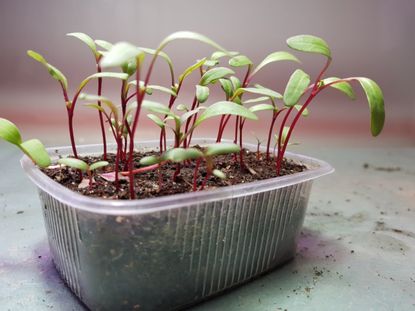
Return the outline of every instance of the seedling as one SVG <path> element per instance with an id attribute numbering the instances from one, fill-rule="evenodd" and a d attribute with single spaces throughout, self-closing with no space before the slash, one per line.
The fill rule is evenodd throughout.
<path id="1" fill-rule="evenodd" d="M 90 165 L 88 164 L 84 161 L 80 159 L 66 157 L 68 158 L 62 158 L 57 161 L 59 164 L 67 166 L 81 171 L 86 173 L 88 175 L 89 183 L 89 187 L 91 187 L 93 183 L 93 172 L 98 169 L 106 166 L 110 163 L 106 161 L 99 161 L 94 163 Z"/>
<path id="2" fill-rule="evenodd" d="M 62 72 L 52 65 L 48 63 L 44 57 L 38 53 L 31 50 L 27 51 L 28 56 L 29 56 L 40 63 L 45 66 L 49 73 L 54 79 L 58 81 L 60 85 L 62 90 L 67 112 L 69 133 L 73 154 L 76 158 L 78 157 L 77 152 L 74 133 L 73 122 L 74 113 L 77 101 L 80 94 L 85 87 L 90 81 L 94 79 L 107 78 L 115 78 L 124 80 L 128 78 L 128 75 L 123 73 L 105 72 L 100 72 L 91 75 L 84 79 L 80 84 L 72 99 L 69 99 L 68 90 L 68 84 L 67 79 Z"/>
<path id="3" fill-rule="evenodd" d="M 289 107 L 280 127 L 278 143 L 278 153 L 276 159 L 276 167 L 277 175 L 280 175 L 281 166 L 284 155 L 293 131 L 300 117 L 311 102 L 320 92 L 330 86 L 342 92 L 352 99 L 356 98 L 349 82 L 356 81 L 360 83 L 367 97 L 371 115 L 371 132 L 373 136 L 379 135 L 383 128 L 385 118 L 384 101 L 382 92 L 379 86 L 372 80 L 368 78 L 360 77 L 343 78 L 343 79 L 333 77 L 322 79 L 332 60 L 330 49 L 327 44 L 323 39 L 309 35 L 299 35 L 287 39 L 287 44 L 292 49 L 308 53 L 314 53 L 322 55 L 326 57 L 326 63 L 315 80 L 314 84 L 310 85 L 310 76 L 300 69 L 297 69 L 291 76 L 284 92 L 284 102 L 286 107 Z M 294 107 L 307 92 L 310 93 L 301 108 L 296 114 L 285 136 L 284 142 L 282 142 L 283 132 L 289 116 L 292 112 Z"/>
<path id="4" fill-rule="evenodd" d="M 326 59 L 325 65 L 318 75 L 313 79 L 301 69 L 294 70 L 285 87 L 275 86 L 279 91 L 258 84 L 254 81 L 258 73 L 267 66 L 283 61 L 296 65 L 300 64 L 299 58 L 289 52 L 281 51 L 270 53 L 256 66 L 248 56 L 227 50 L 204 35 L 182 30 L 166 37 L 155 50 L 124 42 L 112 43 L 102 40 L 94 40 L 88 35 L 79 32 L 67 34 L 77 38 L 87 45 L 93 54 L 96 72 L 84 79 L 75 90 L 74 94 L 70 99 L 67 79 L 60 70 L 48 63 L 44 57 L 33 51 L 28 51 L 28 55 L 43 65 L 52 77 L 57 80 L 62 90 L 67 112 L 69 136 L 74 158 L 70 158 L 68 164 L 88 173 L 91 179 L 94 166 L 78 160 L 73 123 L 76 104 L 80 98 L 89 102 L 84 106 L 98 110 L 103 145 L 103 160 L 107 159 L 107 137 L 104 129 L 109 128 L 116 143 L 114 174 L 115 187 L 119 187 L 119 169 L 128 178 L 130 199 L 136 199 L 135 176 L 150 170 L 159 169 L 159 187 L 163 186 L 161 171 L 166 163 L 175 163 L 176 167 L 172 180 L 176 180 L 182 166 L 194 165 L 193 190 L 203 189 L 211 174 L 223 179 L 225 174 L 215 169 L 214 158 L 220 154 L 233 153 L 242 171 L 251 172 L 244 161 L 244 128 L 247 120 L 258 121 L 258 114 L 266 114 L 271 118 L 265 134 L 266 148 L 264 161 L 272 165 L 275 160 L 275 175 L 280 175 L 284 156 L 293 132 L 302 116 L 308 116 L 310 103 L 323 90 L 329 87 L 339 90 L 351 99 L 356 99 L 351 82 L 359 82 L 366 95 L 371 116 L 371 134 L 376 137 L 382 130 L 385 117 L 383 95 L 379 86 L 372 79 L 361 77 L 338 78 L 324 76 L 332 60 L 330 48 L 323 39 L 309 35 L 294 36 L 287 40 L 288 47 L 296 51 L 323 55 Z M 176 76 L 172 60 L 164 51 L 166 46 L 177 40 L 193 40 L 206 44 L 214 49 L 210 55 L 192 62 L 180 75 Z M 18 147 L 39 166 L 48 167 L 50 160 L 42 144 L 37 139 L 23 142 L 16 125 L 4 119 L 0 119 L 0 137 Z M 140 129 L 139 124 L 142 108 L 148 111 L 147 117 L 159 128 L 159 154 L 139 159 L 140 167 L 135 167 L 135 138 Z M 219 116 L 216 138 L 217 144 L 194 149 L 191 143 L 193 135 L 207 120 Z M 120 102 L 116 103 L 103 96 L 103 78 L 115 78 L 121 81 Z M 156 60 L 160 57 L 167 65 L 170 82 L 165 86 L 150 83 Z M 183 86 L 191 75 L 198 75 L 192 102 L 177 104 Z M 222 139 L 233 115 L 234 121 L 233 144 L 223 144 Z M 91 80 L 98 80 L 97 95 L 81 94 Z M 211 102 L 211 94 L 216 84 L 223 90 L 224 100 Z M 198 187 L 199 168 L 203 161 L 207 164 L 205 180 Z M 155 92 L 161 92 L 169 97 L 164 101 L 158 102 L 146 99 Z M 172 135 L 174 143 L 171 147 L 167 145 L 167 135 Z M 114 67 L 123 72 L 102 71 Z M 261 159 L 259 150 L 260 142 L 258 137 L 257 159 Z M 275 146 L 275 150 L 271 153 L 271 146 Z M 242 70 L 242 77 L 236 74 Z"/>

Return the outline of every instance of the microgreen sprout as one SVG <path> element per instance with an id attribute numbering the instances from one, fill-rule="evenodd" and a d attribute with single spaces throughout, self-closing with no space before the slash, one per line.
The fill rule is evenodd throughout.
<path id="1" fill-rule="evenodd" d="M 32 58 L 40 63 L 45 66 L 51 76 L 58 81 L 60 85 L 62 90 L 67 112 L 69 133 L 72 149 L 73 154 L 76 158 L 78 157 L 77 152 L 75 141 L 74 131 L 73 124 L 73 120 L 75 108 L 78 98 L 80 94 L 84 88 L 90 81 L 94 79 L 109 78 L 116 78 L 124 80 L 128 78 L 128 75 L 123 73 L 105 72 L 100 72 L 91 75 L 84 79 L 80 84 L 72 99 L 69 98 L 68 91 L 68 83 L 66 78 L 61 71 L 52 65 L 49 64 L 43 56 L 36 52 L 29 50 L 27 52 L 28 56 Z M 84 39 L 87 37 L 83 37 Z"/>
<path id="2" fill-rule="evenodd" d="M 384 101 L 381 89 L 373 80 L 363 77 L 338 78 L 324 76 L 332 61 L 332 53 L 327 43 L 321 38 L 310 35 L 299 35 L 287 39 L 287 46 L 296 52 L 312 53 L 323 56 L 327 62 L 316 77 L 312 77 L 300 68 L 293 70 L 286 87 L 275 85 L 270 88 L 256 83 L 257 74 L 266 67 L 279 62 L 289 62 L 294 65 L 302 64 L 296 55 L 286 51 L 277 51 L 269 54 L 257 65 L 246 55 L 228 50 L 204 35 L 187 31 L 179 31 L 168 36 L 154 49 L 139 46 L 126 42 L 111 43 L 100 39 L 95 40 L 83 33 L 77 32 L 67 34 L 82 41 L 91 50 L 96 67 L 96 72 L 82 80 L 71 98 L 67 79 L 61 71 L 52 65 L 39 53 L 29 50 L 27 54 L 46 68 L 48 72 L 59 84 L 62 91 L 67 112 L 69 137 L 72 148 L 73 158 L 63 159 L 59 162 L 88 173 L 91 182 L 92 170 L 109 162 L 102 162 L 97 166 L 87 164 L 78 159 L 73 122 L 77 101 L 86 100 L 85 106 L 98 111 L 103 145 L 103 160 L 108 158 L 106 129 L 109 128 L 116 143 L 114 170 L 115 187 L 119 188 L 119 171 L 128 178 L 130 199 L 136 199 L 135 176 L 153 170 L 159 170 L 159 188 L 163 187 L 161 170 L 166 163 L 175 163 L 176 169 L 171 180 L 175 181 L 182 167 L 194 165 L 193 190 L 204 189 L 210 176 L 225 178 L 225 174 L 214 167 L 215 157 L 222 154 L 232 154 L 242 170 L 252 172 L 244 161 L 244 130 L 247 119 L 256 122 L 262 114 L 271 118 L 262 141 L 266 142 L 265 157 L 261 158 L 259 149 L 262 140 L 257 138 L 257 160 L 275 161 L 275 174 L 280 175 L 285 153 L 300 118 L 308 115 L 311 102 L 320 92 L 329 87 L 336 89 L 351 99 L 357 98 L 351 84 L 358 82 L 366 95 L 370 112 L 371 135 L 376 136 L 382 131 L 385 118 Z M 176 75 L 172 59 L 163 49 L 177 40 L 193 40 L 207 45 L 214 50 L 205 57 L 191 61 L 189 65 L 180 75 Z M 19 130 L 12 122 L 0 118 L 0 137 L 18 147 L 40 167 L 48 167 L 50 159 L 43 145 L 37 140 L 22 141 Z M 138 168 L 135 157 L 136 135 L 141 129 L 140 122 L 144 108 L 148 118 L 159 128 L 159 154 L 139 159 Z M 192 136 L 205 121 L 215 117 L 219 118 L 215 144 L 198 148 L 192 147 Z M 116 103 L 103 96 L 103 83 L 108 77 L 120 80 L 120 101 Z M 168 65 L 169 85 L 160 85 L 150 82 L 157 58 L 163 59 L 163 66 Z M 198 82 L 192 88 L 192 101 L 181 103 L 183 86 L 196 74 Z M 221 143 L 231 119 L 235 121 L 232 135 L 233 144 Z M 95 95 L 83 94 L 85 88 L 94 79 L 99 83 Z M 200 167 L 204 162 L 207 174 L 201 184 L 197 183 Z M 223 91 L 222 100 L 212 100 L 212 94 L 217 86 Z M 158 102 L 149 99 L 156 91 L 167 98 Z M 173 145 L 168 147 L 167 140 L 168 134 L 173 136 Z M 111 72 L 114 67 L 120 72 Z"/>
<path id="3" fill-rule="evenodd" d="M 59 164 L 67 166 L 81 171 L 86 173 L 88 175 L 89 183 L 89 187 L 91 187 L 93 183 L 93 172 L 98 169 L 106 166 L 110 163 L 106 161 L 98 161 L 91 164 L 90 165 L 84 161 L 80 159 L 67 157 L 68 158 L 62 158 L 57 161 Z"/>

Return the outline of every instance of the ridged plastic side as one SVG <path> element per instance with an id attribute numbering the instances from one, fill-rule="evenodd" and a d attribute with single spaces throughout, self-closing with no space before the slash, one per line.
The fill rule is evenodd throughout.
<path id="1" fill-rule="evenodd" d="M 177 310 L 247 281 L 269 270 L 293 257 L 295 253 L 296 239 L 301 229 L 312 182 L 308 181 L 286 187 L 239 197 L 185 206 L 147 214 L 115 216 L 90 213 L 61 203 L 51 195 L 41 190 L 40 194 L 51 251 L 57 268 L 74 293 L 92 310 L 134 309 L 145 310 Z"/>
<path id="2" fill-rule="evenodd" d="M 50 249 L 55 265 L 62 277 L 77 296 L 82 299 L 79 280 L 80 270 L 81 264 L 79 254 L 79 235 L 78 222 L 76 216 L 76 210 L 60 202 L 44 191 L 40 190 L 39 195 L 41 201 L 43 213 Z"/>

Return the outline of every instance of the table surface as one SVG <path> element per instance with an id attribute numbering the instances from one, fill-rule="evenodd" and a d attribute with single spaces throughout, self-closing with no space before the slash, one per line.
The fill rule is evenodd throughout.
<path id="1" fill-rule="evenodd" d="M 314 183 L 304 227 L 298 242 L 298 250 L 295 259 L 282 267 L 252 282 L 197 306 L 191 309 L 195 311 L 228 310 L 270 311 L 287 310 L 389 310 L 415 310 L 415 148 L 338 148 L 330 149 L 323 147 L 303 152 L 326 160 L 336 168 L 336 172 L 319 180 Z M 36 191 L 19 166 L 20 153 L 11 146 L 0 144 L 0 310 L 86 310 L 59 277 L 52 263 Z"/>

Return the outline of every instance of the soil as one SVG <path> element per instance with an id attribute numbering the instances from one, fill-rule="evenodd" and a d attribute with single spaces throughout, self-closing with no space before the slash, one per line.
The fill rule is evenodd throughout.
<path id="1" fill-rule="evenodd" d="M 204 188 L 205 190 L 261 180 L 277 177 L 275 166 L 275 159 L 265 160 L 265 154 L 261 153 L 258 158 L 257 153 L 244 149 L 244 156 L 245 168 L 241 169 L 239 162 L 239 154 L 236 161 L 234 155 L 225 155 L 215 157 L 215 168 L 220 170 L 226 175 L 226 179 L 220 179 L 212 175 L 208 179 Z M 108 154 L 107 158 L 109 165 L 94 172 L 94 181 L 91 186 L 79 187 L 81 180 L 81 175 L 78 170 L 67 167 L 58 167 L 43 169 L 43 172 L 55 181 L 74 191 L 90 197 L 98 197 L 106 199 L 129 199 L 129 187 L 128 178 L 121 179 L 119 182 L 119 189 L 117 189 L 114 182 L 104 179 L 100 174 L 114 172 L 115 154 Z M 180 173 L 173 182 L 173 176 L 177 166 L 175 163 L 167 163 L 162 166 L 161 173 L 161 187 L 159 183 L 159 171 L 155 170 L 135 175 L 135 184 L 136 194 L 138 198 L 148 198 L 189 192 L 193 191 L 193 180 L 195 165 L 195 161 L 192 161 L 181 166 Z M 284 159 L 281 170 L 281 176 L 301 172 L 308 168 L 303 165 L 290 160 Z M 197 184 L 197 188 L 200 189 L 206 176 L 206 169 L 203 163 L 198 169 Z M 135 152 L 134 157 L 135 168 L 139 167 L 139 159 L 145 156 L 154 155 L 158 154 L 150 150 L 149 152 Z M 91 163 L 102 160 L 102 156 L 79 157 L 86 162 Z M 120 171 L 126 168 L 120 166 Z"/>

